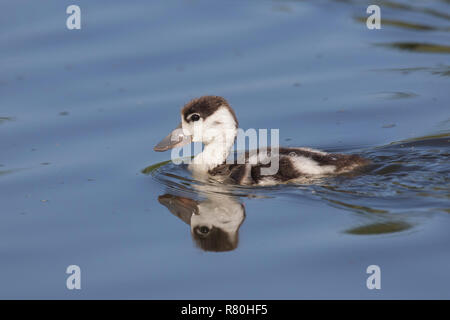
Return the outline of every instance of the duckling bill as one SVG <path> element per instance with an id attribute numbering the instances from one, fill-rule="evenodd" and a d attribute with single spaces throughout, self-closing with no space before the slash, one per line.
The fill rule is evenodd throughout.
<path id="1" fill-rule="evenodd" d="M 188 169 L 195 175 L 206 175 L 222 182 L 243 185 L 270 185 L 295 181 L 310 178 L 343 173 L 352 171 L 370 162 L 358 155 L 352 155 L 328 153 L 316 149 L 291 147 L 264 150 L 264 156 L 270 157 L 269 162 L 262 163 L 249 160 L 248 152 L 245 157 L 245 163 L 234 164 L 225 163 L 230 153 L 237 135 L 238 121 L 234 111 L 224 97 L 214 96 L 204 96 L 190 101 L 181 109 L 181 124 L 153 148 L 156 151 L 161 152 L 193 142 L 201 142 L 205 145 L 203 151 L 195 156 Z M 271 161 L 278 161 L 278 169 L 275 173 L 268 175 L 263 173 L 263 168 L 271 167 Z M 262 150 L 257 150 L 257 155 L 262 155 Z"/>

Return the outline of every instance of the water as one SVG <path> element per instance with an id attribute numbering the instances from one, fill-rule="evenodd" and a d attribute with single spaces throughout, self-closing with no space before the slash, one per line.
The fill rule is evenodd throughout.
<path id="1" fill-rule="evenodd" d="M 416 1 L 381 1 L 382 30 L 368 30 L 365 26 L 367 1 L 233 1 L 212 4 L 206 1 L 111 1 L 107 2 L 77 1 L 82 11 L 82 30 L 67 31 L 65 9 L 72 1 L 5 2 L 1 11 L 0 90 L 0 298 L 450 298 L 450 256 L 448 252 L 450 220 L 449 185 L 450 114 L 449 105 L 450 45 L 449 41 L 450 13 L 448 1 Z M 256 188 L 223 186 L 195 181 L 184 168 L 166 162 L 171 154 L 153 152 L 151 148 L 177 124 L 179 108 L 191 98 L 210 93 L 226 97 L 237 112 L 241 128 L 280 128 L 281 143 L 286 146 L 308 146 L 335 152 L 358 153 L 372 160 L 372 165 L 358 174 L 322 179 L 312 184 Z M 206 252 L 193 239 L 182 203 L 186 209 L 202 203 L 245 210 L 236 221 L 237 233 L 224 252 Z M 73 263 L 82 269 L 82 290 L 66 290 L 66 268 Z M 366 267 L 373 264 L 382 267 L 382 290 L 366 289 Z"/>

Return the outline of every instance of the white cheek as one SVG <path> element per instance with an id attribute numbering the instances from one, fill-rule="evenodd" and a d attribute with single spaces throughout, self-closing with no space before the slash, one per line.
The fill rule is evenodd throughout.
<path id="1" fill-rule="evenodd" d="M 187 123 L 182 117 L 182 126 L 183 134 L 188 136 L 189 135 L 193 134 L 191 133 L 191 129 L 189 123 Z"/>
<path id="2" fill-rule="evenodd" d="M 203 127 L 204 130 L 202 132 L 202 138 L 205 143 L 211 142 L 213 140 L 218 140 L 218 142 L 224 133 L 220 130 L 221 129 L 213 126 L 211 126 L 209 122 L 206 122 Z"/>
<path id="3" fill-rule="evenodd" d="M 201 125 L 197 124 L 203 120 L 200 120 L 196 122 L 189 122 L 191 123 L 186 122 L 183 118 L 182 122 L 182 126 L 183 134 L 187 136 L 192 136 L 193 143 L 194 142 L 202 141 L 198 138 L 201 137 Z"/>
<path id="4" fill-rule="evenodd" d="M 193 122 L 192 121 L 190 125 L 192 137 L 193 142 L 202 142 L 203 140 L 203 131 L 204 133 L 203 126 L 204 126 L 203 119 L 200 119 L 200 120 Z"/>

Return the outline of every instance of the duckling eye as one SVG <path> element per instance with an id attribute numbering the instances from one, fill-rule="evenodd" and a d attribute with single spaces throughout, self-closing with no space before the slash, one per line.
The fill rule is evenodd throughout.
<path id="1" fill-rule="evenodd" d="M 201 117 L 197 114 L 194 114 L 189 118 L 193 121 L 198 121 L 200 118 Z"/>
<path id="2" fill-rule="evenodd" d="M 199 231 L 200 233 L 205 234 L 209 233 L 209 231 L 210 231 L 208 227 L 204 226 L 201 226 L 199 229 Z"/>

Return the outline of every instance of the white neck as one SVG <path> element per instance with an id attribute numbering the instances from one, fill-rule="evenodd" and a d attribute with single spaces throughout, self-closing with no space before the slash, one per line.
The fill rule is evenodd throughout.
<path id="1" fill-rule="evenodd" d="M 232 139 L 225 139 L 225 141 L 215 140 L 205 145 L 203 151 L 194 157 L 193 161 L 189 168 L 194 171 L 201 171 L 206 172 L 225 162 L 229 154 L 234 143 L 234 138 Z"/>
<path id="2" fill-rule="evenodd" d="M 237 133 L 237 124 L 229 110 L 223 106 L 205 119 L 197 122 L 193 126 L 184 122 L 184 127 L 190 127 L 190 131 L 193 136 L 192 142 L 201 142 L 204 144 L 204 148 L 202 152 L 194 157 L 192 164 L 188 167 L 194 172 L 199 173 L 205 173 L 219 165 L 223 164 L 226 160 L 233 146 Z"/>

